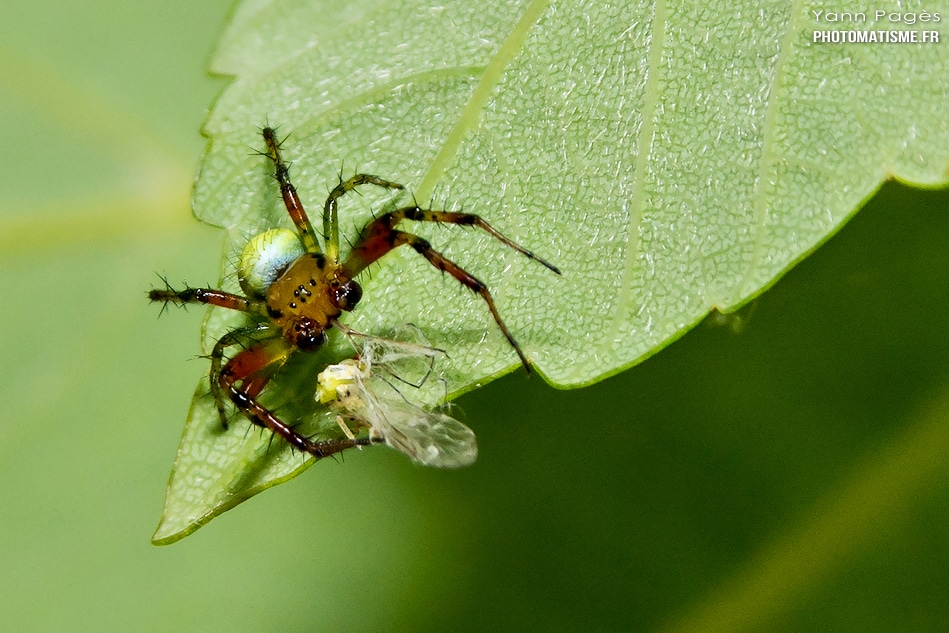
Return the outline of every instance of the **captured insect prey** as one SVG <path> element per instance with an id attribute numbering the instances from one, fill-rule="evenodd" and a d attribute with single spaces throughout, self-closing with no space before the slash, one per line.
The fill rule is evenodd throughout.
<path id="1" fill-rule="evenodd" d="M 443 412 L 426 409 L 412 401 L 410 392 L 417 391 L 429 376 L 437 359 L 445 353 L 429 346 L 420 333 L 422 345 L 363 336 L 364 344 L 358 358 L 331 365 L 318 375 L 317 399 L 338 413 L 337 422 L 347 437 L 355 437 L 351 425 L 368 428 L 370 441 L 384 442 L 391 447 L 404 453 L 417 463 L 432 467 L 455 468 L 471 465 L 477 459 L 477 445 L 475 435 L 468 427 Z M 415 383 L 410 376 L 410 364 L 427 361 L 427 370 Z"/>
<path id="2" fill-rule="evenodd" d="M 366 268 L 399 246 L 408 245 L 434 266 L 480 296 L 498 327 L 528 372 L 531 364 L 504 323 L 485 284 L 434 249 L 427 240 L 396 228 L 405 220 L 477 227 L 511 248 L 558 274 L 559 269 L 502 235 L 477 214 L 424 209 L 414 204 L 380 214 L 362 228 L 345 257 L 341 257 L 337 201 L 348 192 L 367 184 L 399 192 L 404 186 L 373 175 L 357 174 L 333 187 L 323 206 L 322 245 L 288 176 L 288 165 L 281 156 L 282 145 L 272 127 L 262 129 L 266 155 L 272 163 L 282 199 L 295 229 L 274 228 L 252 237 L 243 250 L 237 269 L 242 294 L 198 286 L 176 289 L 167 284 L 148 293 L 151 301 L 176 304 L 200 303 L 241 312 L 250 320 L 248 326 L 232 329 L 218 339 L 210 354 L 210 390 L 222 426 L 226 429 L 234 407 L 256 425 L 273 432 L 297 449 L 319 458 L 382 440 L 422 463 L 443 466 L 459 466 L 473 461 L 476 451 L 473 434 L 464 425 L 443 414 L 428 411 L 386 390 L 385 369 L 387 362 L 379 357 L 379 348 L 372 348 L 350 364 L 334 366 L 349 390 L 347 395 L 326 396 L 345 424 L 346 419 L 370 431 L 359 435 L 349 432 L 336 439 L 310 439 L 260 400 L 277 371 L 284 367 L 296 352 L 309 353 L 322 348 L 331 329 L 353 333 L 338 319 L 356 307 L 363 294 L 357 278 Z M 424 432 L 433 435 L 427 441 L 419 435 Z"/>

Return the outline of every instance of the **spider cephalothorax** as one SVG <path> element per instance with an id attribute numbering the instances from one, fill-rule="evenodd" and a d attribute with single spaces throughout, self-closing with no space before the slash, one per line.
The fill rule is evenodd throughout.
<path id="1" fill-rule="evenodd" d="M 362 173 L 339 183 L 329 194 L 323 209 L 324 250 L 320 245 L 280 155 L 280 144 L 273 129 L 265 126 L 262 132 L 286 208 L 296 230 L 272 229 L 252 238 L 244 249 L 237 271 L 244 296 L 210 288 L 156 289 L 149 292 L 150 300 L 181 304 L 202 303 L 245 312 L 258 324 L 249 330 L 231 331 L 220 338 L 211 354 L 210 386 L 224 427 L 228 426 L 225 402 L 229 400 L 254 423 L 275 432 L 297 448 L 320 458 L 370 441 L 366 438 L 348 438 L 315 442 L 300 434 L 258 402 L 258 397 L 274 374 L 294 351 L 313 352 L 325 342 L 329 328 L 344 328 L 337 320 L 344 312 L 353 310 L 363 295 L 356 278 L 364 269 L 400 245 L 409 245 L 437 268 L 450 275 L 483 298 L 497 324 L 528 371 L 530 363 L 499 316 L 487 286 L 432 248 L 426 240 L 396 228 L 402 220 L 456 224 L 481 228 L 506 245 L 560 274 L 557 268 L 500 234 L 479 216 L 467 213 L 426 210 L 415 205 L 396 209 L 373 219 L 363 228 L 345 260 L 340 260 L 337 206 L 339 197 L 365 183 L 392 190 L 403 189 L 402 185 Z M 245 347 L 225 362 L 225 350 L 237 344 Z"/>

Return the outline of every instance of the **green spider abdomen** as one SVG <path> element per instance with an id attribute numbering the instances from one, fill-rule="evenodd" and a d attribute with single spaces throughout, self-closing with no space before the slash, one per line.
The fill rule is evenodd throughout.
<path id="1" fill-rule="evenodd" d="M 243 250 L 238 267 L 239 284 L 248 296 L 260 299 L 265 298 L 270 287 L 291 264 L 306 253 L 295 231 L 282 228 L 276 228 L 257 235 L 249 241 Z"/>

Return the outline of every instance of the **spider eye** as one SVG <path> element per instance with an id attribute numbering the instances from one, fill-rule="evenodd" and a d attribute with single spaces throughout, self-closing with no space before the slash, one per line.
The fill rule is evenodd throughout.
<path id="1" fill-rule="evenodd" d="M 321 346 L 326 340 L 326 335 L 325 330 L 312 320 L 304 318 L 295 323 L 293 327 L 293 344 L 300 350 L 304 352 L 310 352 L 315 350 Z"/>
<path id="2" fill-rule="evenodd" d="M 362 297 L 362 290 L 360 285 L 354 280 L 350 280 L 335 289 L 335 302 L 338 308 L 345 311 L 352 311 Z"/>

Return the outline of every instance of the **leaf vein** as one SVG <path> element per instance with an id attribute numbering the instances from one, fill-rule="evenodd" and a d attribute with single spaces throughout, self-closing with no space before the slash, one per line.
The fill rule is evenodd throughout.
<path id="1" fill-rule="evenodd" d="M 729 302 L 733 304 L 748 293 L 747 285 L 756 278 L 756 271 L 759 267 L 766 251 L 765 237 L 766 233 L 765 228 L 768 216 L 768 205 L 772 188 L 769 178 L 777 157 L 775 150 L 775 132 L 778 110 L 779 98 L 777 92 L 784 78 L 784 67 L 793 48 L 793 40 L 798 32 L 796 26 L 799 21 L 802 4 L 801 0 L 793 0 L 784 35 L 779 46 L 768 96 L 768 101 L 762 126 L 762 149 L 758 173 L 756 179 L 753 206 L 754 215 L 752 224 L 756 233 L 752 253 L 752 257 L 745 274 L 736 288 L 738 295 Z"/>
<path id="2" fill-rule="evenodd" d="M 655 119 L 660 97 L 659 81 L 666 26 L 666 6 L 664 0 L 658 0 L 655 5 L 651 30 L 648 66 L 644 95 L 645 99 L 642 116 L 642 123 L 636 142 L 637 148 L 632 193 L 627 206 L 629 214 L 626 257 L 615 310 L 610 328 L 600 347 L 600 351 L 610 357 L 618 340 L 625 337 L 626 333 L 621 331 L 626 317 L 626 309 L 632 298 L 640 245 L 639 234 L 645 200 L 644 185 L 655 136 Z"/>
<path id="3" fill-rule="evenodd" d="M 549 5 L 549 0 L 534 0 L 528 7 L 498 51 L 486 66 L 480 80 L 416 191 L 418 198 L 422 200 L 430 197 L 436 183 L 440 180 L 448 166 L 459 151 L 462 142 L 469 132 L 479 125 L 484 107 L 493 94 L 507 67 L 522 49 L 533 26 L 540 18 Z"/>

